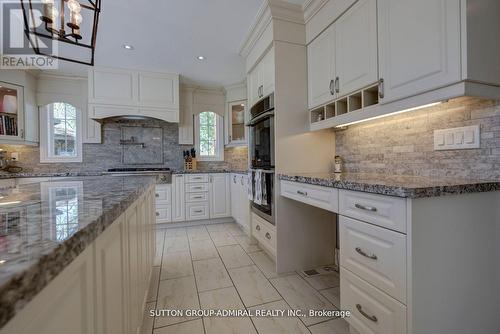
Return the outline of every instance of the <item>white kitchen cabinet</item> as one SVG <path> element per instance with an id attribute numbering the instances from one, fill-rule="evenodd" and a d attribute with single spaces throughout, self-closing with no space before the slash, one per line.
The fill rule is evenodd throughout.
<path id="1" fill-rule="evenodd" d="M 193 102 L 193 89 L 185 87 L 181 90 L 180 99 L 179 124 L 179 145 L 194 145 L 194 125 Z"/>
<path id="2" fill-rule="evenodd" d="M 338 97 L 346 95 L 376 82 L 378 78 L 377 39 L 377 0 L 359 0 L 356 4 L 343 15 L 339 19 L 335 24 L 335 71 L 338 78 Z"/>
<path id="3" fill-rule="evenodd" d="M 271 48 L 255 66 L 253 70 L 249 72 L 248 77 L 248 87 L 249 107 L 253 106 L 257 101 L 266 96 L 274 92 L 275 78 L 274 48 Z"/>
<path id="4" fill-rule="evenodd" d="M 308 105 L 311 109 L 332 100 L 336 96 L 334 88 L 335 68 L 335 53 L 334 51 L 335 37 L 334 25 L 332 25 L 307 46 L 308 62 Z"/>
<path id="5" fill-rule="evenodd" d="M 308 105 L 310 109 L 314 108 L 340 97 L 352 93 L 378 81 L 377 43 L 377 21 L 376 0 L 360 0 L 334 23 L 323 32 L 307 46 L 308 58 Z"/>
<path id="6" fill-rule="evenodd" d="M 175 74 L 139 71 L 109 68 L 91 68 L 88 73 L 88 92 L 89 114 L 91 118 L 98 119 L 113 116 L 147 116 L 171 122 L 179 123 L 179 75 Z"/>
<path id="7" fill-rule="evenodd" d="M 185 213 L 185 186 L 184 184 L 185 176 L 180 174 L 176 174 L 172 176 L 172 212 L 171 214 L 172 218 L 172 222 L 184 221 L 186 216 Z"/>
<path id="8" fill-rule="evenodd" d="M 387 102 L 411 96 L 426 91 L 432 90 L 459 81 L 461 77 L 461 47 L 460 0 L 423 0 L 419 1 L 407 0 L 378 0 L 378 17 L 379 27 L 378 32 L 380 78 L 383 79 L 382 101 Z"/>
<path id="9" fill-rule="evenodd" d="M 209 190 L 210 206 L 210 219 L 218 218 L 222 218 L 231 216 L 231 206 L 230 179 L 230 175 L 225 173 L 219 173 L 215 174 L 210 174 L 210 186 Z"/>
<path id="10" fill-rule="evenodd" d="M 157 184 L 155 190 L 155 198 L 156 210 L 155 214 L 156 218 L 156 223 L 168 223 L 172 221 L 172 184 Z"/>
<path id="11" fill-rule="evenodd" d="M 228 103 L 226 119 L 228 126 L 228 133 L 227 144 L 231 146 L 237 146 L 248 145 L 246 140 L 247 136 L 247 129 L 245 125 L 245 109 L 247 102 L 246 100 L 242 100 Z"/>
<path id="12" fill-rule="evenodd" d="M 233 173 L 230 176 L 231 209 L 231 216 L 235 219 L 236 223 L 240 225 L 247 233 L 250 233 L 250 209 L 248 197 L 247 192 L 247 176 L 245 175 Z"/>

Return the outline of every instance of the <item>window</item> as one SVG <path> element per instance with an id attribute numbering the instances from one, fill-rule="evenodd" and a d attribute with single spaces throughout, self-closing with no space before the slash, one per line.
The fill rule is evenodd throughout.
<path id="1" fill-rule="evenodd" d="M 41 137 L 40 162 L 82 162 L 81 112 L 77 108 L 70 104 L 61 102 L 57 102 L 48 105 L 42 110 L 41 117 Z"/>
<path id="2" fill-rule="evenodd" d="M 223 118 L 215 113 L 210 111 L 205 111 L 196 116 L 195 123 L 196 134 L 195 132 L 196 141 L 197 159 L 203 161 L 224 161 L 223 142 Z"/>

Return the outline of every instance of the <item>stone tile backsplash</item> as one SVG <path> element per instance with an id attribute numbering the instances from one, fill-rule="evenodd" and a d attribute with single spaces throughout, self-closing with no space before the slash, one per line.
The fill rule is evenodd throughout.
<path id="1" fill-rule="evenodd" d="M 472 98 L 458 98 L 433 107 L 350 126 L 345 130 L 337 130 L 336 135 L 336 155 L 340 155 L 344 160 L 344 171 L 351 172 L 440 177 L 455 177 L 491 179 L 500 180 L 500 101 L 483 100 Z M 481 134 L 481 149 L 442 151 L 434 151 L 433 142 L 433 131 L 437 129 L 452 128 L 480 124 Z"/>
<path id="2" fill-rule="evenodd" d="M 43 173 L 68 172 L 102 172 L 110 168 L 129 167 L 169 167 L 176 170 L 184 169 L 182 151 L 191 149 L 192 145 L 178 145 L 178 125 L 157 120 L 137 120 L 111 119 L 105 121 L 102 127 L 102 144 L 83 144 L 83 163 L 60 163 L 54 164 L 40 163 L 40 154 L 39 147 L 20 145 L 0 145 L 0 147 L 8 152 L 20 152 L 20 160 L 16 165 L 23 168 L 25 172 Z M 225 149 L 225 162 L 199 162 L 199 169 L 205 170 L 225 168 L 230 169 L 247 169 L 247 147 L 237 147 Z M 120 146 L 120 139 L 129 139 L 132 135 L 140 142 L 145 141 L 145 148 L 143 149 L 139 146 Z M 158 143 L 158 136 L 162 142 Z"/>

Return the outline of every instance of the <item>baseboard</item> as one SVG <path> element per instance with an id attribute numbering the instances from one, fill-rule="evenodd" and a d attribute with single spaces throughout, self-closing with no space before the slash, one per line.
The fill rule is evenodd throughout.
<path id="1" fill-rule="evenodd" d="M 225 218 L 211 219 L 205 220 L 187 221 L 171 223 L 158 223 L 156 224 L 157 228 L 161 229 L 166 228 L 171 228 L 186 227 L 204 225 L 216 224 L 225 223 L 231 223 L 235 222 L 234 218 L 230 217 Z"/>

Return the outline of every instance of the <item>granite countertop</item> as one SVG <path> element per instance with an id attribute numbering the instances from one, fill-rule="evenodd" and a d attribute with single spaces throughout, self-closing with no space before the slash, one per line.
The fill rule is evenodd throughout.
<path id="1" fill-rule="evenodd" d="M 407 198 L 420 198 L 480 192 L 495 191 L 500 190 L 500 180 L 482 180 L 451 178 L 438 178 L 414 176 L 406 176 L 375 174 L 341 173 L 343 174 L 325 173 L 289 173 L 278 175 L 279 179 L 303 183 L 337 188 Z"/>
<path id="2" fill-rule="evenodd" d="M 225 169 L 216 169 L 214 170 L 191 170 L 193 171 L 179 170 L 173 171 L 172 174 L 198 174 L 217 173 L 228 173 L 247 174 L 249 170 L 245 170 Z"/>
<path id="3" fill-rule="evenodd" d="M 93 242 L 102 231 L 113 222 L 143 193 L 157 181 L 153 176 L 129 176 L 125 177 L 109 176 L 88 176 L 32 183 L 0 191 L 0 329 L 6 323 L 89 245 Z"/>

